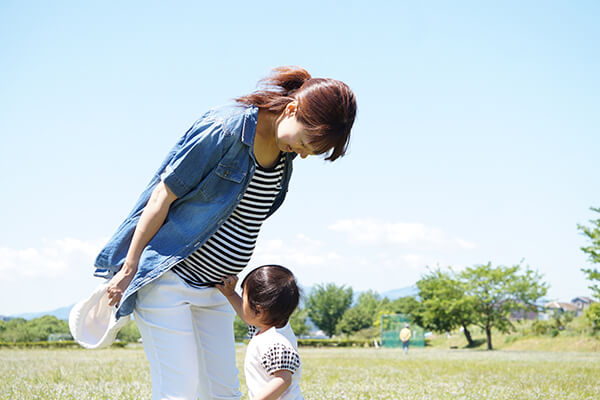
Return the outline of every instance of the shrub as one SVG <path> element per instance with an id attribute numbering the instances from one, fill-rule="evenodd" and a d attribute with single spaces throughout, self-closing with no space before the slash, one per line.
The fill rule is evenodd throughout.
<path id="1" fill-rule="evenodd" d="M 586 311 L 585 315 L 594 332 L 600 332 L 600 303 L 592 303 L 588 308 Z"/>
<path id="2" fill-rule="evenodd" d="M 554 324 L 549 321 L 537 320 L 532 325 L 532 330 L 535 335 L 545 335 L 549 333 L 554 328 Z"/>
<path id="3" fill-rule="evenodd" d="M 298 346 L 317 347 L 366 347 L 374 345 L 372 340 L 364 339 L 298 339 Z"/>

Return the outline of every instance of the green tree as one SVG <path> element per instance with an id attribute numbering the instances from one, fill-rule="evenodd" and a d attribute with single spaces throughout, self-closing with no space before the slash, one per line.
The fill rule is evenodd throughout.
<path id="1" fill-rule="evenodd" d="M 417 283 L 423 309 L 422 315 L 423 327 L 438 332 L 449 332 L 454 330 L 459 327 L 463 327 L 463 332 L 470 348 L 474 343 L 468 327 L 471 325 L 474 318 L 475 304 L 475 298 L 466 295 L 464 286 L 459 280 L 454 277 L 455 274 L 451 271 L 444 272 L 438 269 L 422 277 Z"/>
<path id="2" fill-rule="evenodd" d="M 591 325 L 594 332 L 600 332 L 600 303 L 592 303 L 588 308 L 586 311 L 585 315 L 590 324 Z"/>
<path id="3" fill-rule="evenodd" d="M 310 329 L 307 323 L 308 314 L 308 310 L 299 306 L 295 310 L 290 317 L 289 321 L 293 331 L 296 336 L 304 336 L 309 334 Z"/>
<path id="4" fill-rule="evenodd" d="M 22 318 L 16 318 L 6 321 L 0 321 L 0 342 L 15 342 L 32 341 L 32 337 L 27 337 L 24 341 L 23 339 L 26 335 L 26 327 L 27 321 Z"/>
<path id="5" fill-rule="evenodd" d="M 236 340 L 240 340 L 240 341 L 247 336 L 248 332 L 248 326 L 236 313 L 234 320 L 234 336 Z"/>
<path id="6" fill-rule="evenodd" d="M 347 335 L 350 335 L 359 331 L 359 330 L 373 326 L 373 318 L 378 314 L 369 314 L 366 309 L 358 307 L 353 307 L 346 310 L 337 325 L 336 331 L 341 332 Z"/>
<path id="7" fill-rule="evenodd" d="M 28 321 L 22 318 L 12 319 L 1 324 L 0 333 L 0 341 L 11 342 L 23 342 L 46 341 L 51 334 L 68 334 L 70 333 L 67 321 L 61 320 L 53 316 L 46 315 Z"/>
<path id="8" fill-rule="evenodd" d="M 117 334 L 116 339 L 126 342 L 130 343 L 137 342 L 141 336 L 136 323 L 131 319 L 126 325 L 121 328 Z"/>
<path id="9" fill-rule="evenodd" d="M 582 251 L 588 254 L 590 263 L 600 264 L 600 218 L 590 220 L 591 226 L 588 227 L 578 224 L 578 229 L 588 238 L 591 243 L 587 246 L 581 247 Z M 582 271 L 586 274 L 588 279 L 593 282 L 595 281 L 600 282 L 600 272 L 598 269 L 586 268 L 582 268 Z M 597 284 L 593 284 L 589 288 L 593 290 L 594 296 L 600 299 L 600 286 Z M 596 208 L 592 207 L 591 210 L 600 214 L 600 208 Z"/>
<path id="10" fill-rule="evenodd" d="M 317 285 L 312 291 L 306 302 L 309 311 L 308 316 L 314 323 L 330 337 L 336 333 L 336 328 L 337 324 L 342 317 L 345 311 L 350 307 L 353 297 L 353 293 L 352 288 L 339 287 L 332 283 Z"/>
<path id="11" fill-rule="evenodd" d="M 511 267 L 502 266 L 492 267 L 491 261 L 490 263 L 467 268 L 459 275 L 465 288 L 465 294 L 474 299 L 474 316 L 473 323 L 483 329 L 486 333 L 487 345 L 488 350 L 492 350 L 492 338 L 491 329 L 495 328 L 502 332 L 507 332 L 515 329 L 509 319 L 511 312 L 522 310 L 537 310 L 536 302 L 547 293 L 548 285 L 542 281 L 539 273 L 528 268 L 520 275 L 521 265 L 515 265 Z"/>
<path id="12" fill-rule="evenodd" d="M 412 324 L 414 324 L 423 327 L 423 313 L 424 311 L 422 303 L 418 301 L 415 297 L 408 296 L 395 299 L 390 305 L 392 313 L 398 314 L 402 314 L 409 318 Z"/>
<path id="13" fill-rule="evenodd" d="M 345 312 L 337 326 L 337 331 L 350 335 L 366 328 L 373 327 L 378 318 L 378 311 L 389 304 L 389 300 L 382 301 L 379 294 L 371 289 L 359 295 L 354 307 L 350 308 Z"/>
<path id="14" fill-rule="evenodd" d="M 369 291 L 364 292 L 359 295 L 355 306 L 361 310 L 365 313 L 370 316 L 371 324 L 375 321 L 376 314 L 382 302 L 380 295 L 376 292 L 372 290 L 367 290 Z"/>

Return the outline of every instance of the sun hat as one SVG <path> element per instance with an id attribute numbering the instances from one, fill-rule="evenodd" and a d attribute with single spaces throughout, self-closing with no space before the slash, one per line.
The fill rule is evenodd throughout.
<path id="1" fill-rule="evenodd" d="M 97 286 L 90 296 L 74 305 L 69 314 L 69 327 L 74 340 L 84 347 L 90 349 L 96 349 L 110 346 L 114 341 L 118 332 L 129 320 L 129 316 L 122 317 L 117 320 L 116 315 L 117 307 L 108 305 L 109 301 L 107 291 L 108 285 L 108 281 Z"/>

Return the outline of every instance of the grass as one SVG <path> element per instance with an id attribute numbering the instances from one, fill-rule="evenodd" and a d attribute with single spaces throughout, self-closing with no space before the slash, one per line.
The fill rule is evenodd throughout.
<path id="1" fill-rule="evenodd" d="M 490 399 L 597 399 L 600 392 L 600 353 L 588 352 L 498 351 L 490 352 L 478 350 L 446 350 L 437 348 L 413 349 L 405 357 L 399 349 L 376 349 L 370 348 L 334 349 L 301 348 L 303 371 L 302 389 L 306 400 L 349 399 Z M 93 351 L 80 349 L 0 349 L 0 399 L 150 399 L 150 382 L 148 365 L 141 347 L 134 346 L 122 349 L 109 349 Z M 238 348 L 238 367 L 241 372 L 245 348 Z M 245 385 L 242 374 L 240 378 L 245 399 Z"/>
<path id="2" fill-rule="evenodd" d="M 409 355 L 405 357 L 400 350 L 379 350 L 360 349 L 342 350 L 328 349 L 324 350 L 306 349 L 302 354 L 306 370 L 303 387 L 306 399 L 524 399 L 596 399 L 600 390 L 600 383 L 597 378 L 600 372 L 600 353 L 554 353 L 501 351 L 495 352 L 464 350 L 439 350 L 435 349 L 411 350 Z"/>
<path id="3" fill-rule="evenodd" d="M 563 330 L 559 331 L 557 336 L 545 335 L 537 335 L 532 332 L 532 325 L 535 321 L 523 321 L 519 322 L 513 321 L 516 331 L 508 333 L 501 333 L 494 329 L 492 333 L 492 342 L 494 350 L 527 350 L 561 352 L 579 351 L 584 352 L 600 352 L 600 335 L 592 336 L 591 329 L 583 317 L 577 317 L 565 326 Z M 427 339 L 428 346 L 439 349 L 457 348 L 462 349 L 467 348 L 467 342 L 463 333 L 457 331 L 448 336 L 444 334 L 433 336 Z M 476 327 L 470 327 L 476 349 L 487 349 L 486 338 L 482 330 Z"/>

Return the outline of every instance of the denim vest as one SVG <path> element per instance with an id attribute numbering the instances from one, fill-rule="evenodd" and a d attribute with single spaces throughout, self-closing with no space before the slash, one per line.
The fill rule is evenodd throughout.
<path id="1" fill-rule="evenodd" d="M 160 276 L 174 265 L 201 247 L 226 220 L 240 201 L 255 171 L 255 160 L 253 147 L 259 110 L 253 106 L 234 105 L 211 110 L 197 121 L 193 125 L 171 150 L 139 198 L 131 212 L 96 258 L 94 275 L 110 279 L 123 265 L 136 226 L 154 188 L 162 180 L 177 197 L 170 207 L 164 223 L 142 252 L 136 274 L 124 294 L 116 318 L 127 315 L 133 311 L 137 291 Z M 281 190 L 268 214 L 268 217 L 279 208 L 286 195 L 292 171 L 292 162 L 296 153 L 286 153 L 286 158 Z"/>

